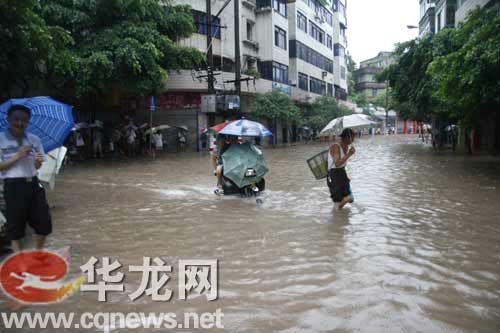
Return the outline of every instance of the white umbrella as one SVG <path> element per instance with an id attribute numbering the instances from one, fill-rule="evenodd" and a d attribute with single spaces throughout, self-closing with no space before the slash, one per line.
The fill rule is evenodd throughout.
<path id="1" fill-rule="evenodd" d="M 42 164 L 41 168 L 38 171 L 38 177 L 40 181 L 48 184 L 50 189 L 53 190 L 55 186 L 55 178 L 57 174 L 59 174 L 60 169 L 63 163 L 67 150 L 67 148 L 63 146 L 55 149 L 51 151 L 46 154 L 46 160 Z"/>
<path id="2" fill-rule="evenodd" d="M 165 130 L 171 128 L 169 125 L 161 125 L 154 127 L 145 131 L 144 134 L 145 135 L 146 135 L 163 130 Z"/>
<path id="3" fill-rule="evenodd" d="M 176 126 L 176 127 L 185 131 L 188 131 L 188 127 L 183 125 L 181 126 Z"/>
<path id="4" fill-rule="evenodd" d="M 80 130 L 81 129 L 90 127 L 88 126 L 90 125 L 86 122 L 81 122 L 76 124 L 75 124 L 73 128 L 72 127 L 72 131 Z"/>
<path id="5" fill-rule="evenodd" d="M 368 115 L 360 114 L 354 114 L 345 116 L 333 119 L 327 126 L 321 130 L 320 135 L 339 135 L 344 129 L 349 128 L 353 130 L 359 130 L 369 128 L 377 127 L 381 125 L 381 123 L 373 121 Z"/>

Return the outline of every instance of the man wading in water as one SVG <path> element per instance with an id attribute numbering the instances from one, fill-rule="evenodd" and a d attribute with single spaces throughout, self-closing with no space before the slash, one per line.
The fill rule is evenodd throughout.
<path id="1" fill-rule="evenodd" d="M 333 202 L 338 210 L 342 209 L 347 203 L 352 203 L 354 200 L 350 186 L 350 181 L 346 174 L 345 167 L 349 158 L 354 155 L 355 151 L 354 147 L 348 147 L 354 141 L 354 132 L 348 128 L 343 130 L 340 136 L 341 140 L 340 144 L 335 143 L 330 147 L 328 157 L 328 171 L 327 184 L 329 188 Z"/>

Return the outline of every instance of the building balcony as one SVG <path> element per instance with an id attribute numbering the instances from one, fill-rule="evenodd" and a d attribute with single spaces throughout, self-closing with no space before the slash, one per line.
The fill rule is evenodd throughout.
<path id="1" fill-rule="evenodd" d="M 360 76 L 366 74 L 377 74 L 381 73 L 384 69 L 383 68 L 375 67 L 363 67 L 361 68 L 360 68 L 354 72 L 356 76 Z"/>
<path id="2" fill-rule="evenodd" d="M 256 7 L 256 0 L 243 0 L 242 3 L 245 6 L 251 9 L 255 9 Z"/>
<path id="3" fill-rule="evenodd" d="M 375 82 L 358 82 L 360 83 L 356 83 L 355 88 L 356 90 L 375 89 L 384 89 L 386 88 L 386 84 L 382 82 L 383 83 Z"/>
<path id="4" fill-rule="evenodd" d="M 242 42 L 243 44 L 252 48 L 256 50 L 257 52 L 259 49 L 259 43 L 255 41 L 251 40 L 244 39 Z"/>
<path id="5" fill-rule="evenodd" d="M 260 13 L 270 11 L 272 10 L 272 1 L 270 0 L 256 0 L 256 5 L 255 9 L 256 13 Z"/>

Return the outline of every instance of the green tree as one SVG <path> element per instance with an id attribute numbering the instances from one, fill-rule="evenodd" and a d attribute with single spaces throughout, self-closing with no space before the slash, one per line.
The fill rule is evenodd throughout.
<path id="1" fill-rule="evenodd" d="M 63 54 L 57 54 L 57 48 L 71 42 L 71 38 L 68 33 L 59 27 L 50 26 L 36 13 L 41 9 L 38 0 L 2 0 L 0 4 L 0 88 L 3 99 L 18 96 L 23 96 L 36 87 L 38 81 L 43 80 L 48 66 L 55 62 L 57 57 L 63 59 Z"/>
<path id="2" fill-rule="evenodd" d="M 323 96 L 317 99 L 316 99 L 311 108 L 306 111 L 303 118 L 302 122 L 301 122 L 303 126 L 308 126 L 316 132 L 318 132 L 323 128 L 332 120 L 335 118 L 353 113 L 350 110 L 338 104 L 337 100 L 333 97 L 329 96 Z"/>
<path id="3" fill-rule="evenodd" d="M 190 7 L 183 5 L 172 5 L 169 1 L 157 0 L 96 0 L 92 1 L 80 0 L 69 1 L 65 0 L 41 0 L 40 14 L 48 24 L 61 27 L 70 33 L 74 41 L 68 51 L 72 55 L 62 58 L 66 61 L 56 62 L 49 74 L 65 85 L 69 84 L 61 78 L 65 73 L 68 81 L 72 81 L 77 96 L 103 94 L 112 91 L 127 95 L 142 95 L 157 94 L 165 90 L 168 70 L 186 68 L 190 68 L 204 60 L 204 55 L 195 49 L 178 46 L 175 42 L 179 39 L 191 35 L 195 30 Z"/>
<path id="4" fill-rule="evenodd" d="M 280 120 L 286 122 L 296 122 L 300 120 L 301 116 L 299 108 L 294 103 L 289 96 L 280 92 L 275 91 L 271 92 L 257 94 L 251 110 L 251 117 L 255 119 L 265 118 L 273 120 Z"/>
<path id="5" fill-rule="evenodd" d="M 392 65 L 378 77 L 382 80 L 389 80 L 392 91 L 393 103 L 397 109 L 401 117 L 405 119 L 423 120 L 427 120 L 431 114 L 433 105 L 432 90 L 432 81 L 430 77 L 426 72 L 428 66 L 433 59 L 433 35 L 427 35 L 422 38 L 400 44 L 396 49 L 395 53 L 399 60 L 397 64 Z"/>
<path id="6" fill-rule="evenodd" d="M 356 65 L 355 61 L 352 58 L 348 53 L 346 56 L 347 69 L 348 73 L 347 72 L 348 92 L 348 98 L 355 95 L 356 93 L 355 87 L 356 83 L 355 77 Z"/>
<path id="7" fill-rule="evenodd" d="M 500 16 L 497 10 L 477 9 L 470 13 L 467 19 L 454 29 L 438 36 L 442 41 L 438 45 L 445 50 L 437 55 L 429 66 L 427 73 L 433 79 L 434 87 L 433 96 L 440 102 L 453 118 L 459 119 L 468 127 L 472 127 L 483 114 L 499 108 L 500 104 L 500 83 L 498 73 L 500 73 Z"/>

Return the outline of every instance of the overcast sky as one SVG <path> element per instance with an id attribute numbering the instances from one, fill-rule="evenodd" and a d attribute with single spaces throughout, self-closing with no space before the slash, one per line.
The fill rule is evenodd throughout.
<path id="1" fill-rule="evenodd" d="M 417 37 L 418 33 L 418 29 L 407 29 L 406 25 L 413 25 L 418 26 L 419 16 L 419 0 L 347 0 L 347 25 L 348 51 L 358 66 L 360 62 L 376 56 L 381 51 L 393 51 L 395 43 L 407 41 Z"/>

